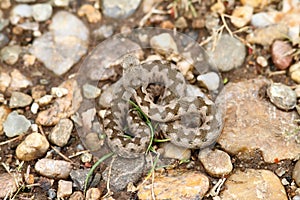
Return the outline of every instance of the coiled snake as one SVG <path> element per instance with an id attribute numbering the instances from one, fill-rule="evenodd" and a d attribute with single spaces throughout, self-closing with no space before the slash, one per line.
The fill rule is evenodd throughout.
<path id="1" fill-rule="evenodd" d="M 129 103 L 130 100 L 134 101 L 151 121 L 158 124 L 158 128 L 162 133 L 165 138 L 169 138 L 172 143 L 176 145 L 188 148 L 203 148 L 214 142 L 220 131 L 220 120 L 216 117 L 218 112 L 217 107 L 206 95 L 196 96 L 189 95 L 188 88 L 190 85 L 186 83 L 183 75 L 168 63 L 164 63 L 160 61 L 145 62 L 142 65 L 134 55 L 128 55 L 124 57 L 122 64 L 124 70 L 123 76 L 116 84 L 114 97 L 111 106 L 107 111 L 102 121 L 104 131 L 107 136 L 106 141 L 111 150 L 121 156 L 127 158 L 135 158 L 144 154 L 150 142 L 151 133 L 149 128 L 140 115 Z M 160 88 L 159 94 L 155 94 L 156 89 L 150 88 Z"/>

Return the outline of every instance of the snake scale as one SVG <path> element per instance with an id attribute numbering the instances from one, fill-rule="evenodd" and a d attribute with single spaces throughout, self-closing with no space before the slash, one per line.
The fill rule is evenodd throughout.
<path id="1" fill-rule="evenodd" d="M 104 118 L 102 119 L 103 129 L 106 135 L 106 141 L 111 150 L 122 157 L 129 158 L 135 158 L 144 154 L 150 142 L 151 132 L 148 126 L 141 117 L 139 112 L 133 108 L 129 102 L 130 100 L 134 101 L 151 121 L 158 125 L 155 130 L 160 130 L 165 138 L 169 138 L 172 143 L 179 146 L 189 148 L 203 148 L 209 145 L 215 140 L 219 130 L 220 125 L 216 117 L 217 112 L 217 108 L 214 102 L 209 99 L 206 95 L 198 96 L 188 95 L 188 88 L 190 85 L 185 81 L 183 74 L 170 64 L 159 61 L 151 61 L 141 64 L 136 56 L 130 55 L 125 56 L 122 63 L 123 69 L 123 77 L 116 83 L 113 100 L 110 107 L 106 112 Z M 155 89 L 151 90 L 151 86 L 160 88 L 159 94 L 154 94 Z"/>

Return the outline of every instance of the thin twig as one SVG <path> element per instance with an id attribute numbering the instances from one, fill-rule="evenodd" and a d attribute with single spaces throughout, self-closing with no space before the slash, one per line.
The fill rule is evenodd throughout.
<path id="1" fill-rule="evenodd" d="M 24 135 L 20 135 L 17 137 L 13 138 L 9 140 L 7 140 L 3 142 L 0 143 L 0 146 L 13 142 L 22 138 L 23 136 Z"/>

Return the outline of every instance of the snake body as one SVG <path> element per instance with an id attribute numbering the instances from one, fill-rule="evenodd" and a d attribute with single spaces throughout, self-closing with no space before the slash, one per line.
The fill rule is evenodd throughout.
<path id="1" fill-rule="evenodd" d="M 123 63 L 123 76 L 116 84 L 114 93 L 115 93 L 111 106 L 107 111 L 103 119 L 103 127 L 104 131 L 107 136 L 107 143 L 112 151 L 125 158 L 135 158 L 144 154 L 150 142 L 151 133 L 149 127 L 142 119 L 139 113 L 130 106 L 129 101 L 133 100 L 150 120 L 157 123 L 165 138 L 169 138 L 172 143 L 176 145 L 188 148 L 202 148 L 211 144 L 218 134 L 220 124 L 216 117 L 217 109 L 215 105 L 206 95 L 198 96 L 190 96 L 187 89 L 190 85 L 186 83 L 183 74 L 170 64 L 157 61 L 147 62 L 141 65 L 137 58 L 131 55 L 124 58 Z M 149 85 L 157 85 L 163 88 L 158 100 L 155 100 L 154 95 L 149 90 Z"/>

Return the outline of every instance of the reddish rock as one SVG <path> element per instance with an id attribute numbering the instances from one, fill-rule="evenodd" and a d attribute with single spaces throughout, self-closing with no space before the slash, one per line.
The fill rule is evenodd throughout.
<path id="1" fill-rule="evenodd" d="M 292 59 L 291 53 L 292 47 L 288 42 L 278 40 L 273 43 L 271 51 L 272 55 L 272 58 L 273 62 L 278 69 L 283 70 L 287 68 L 291 65 Z"/>

